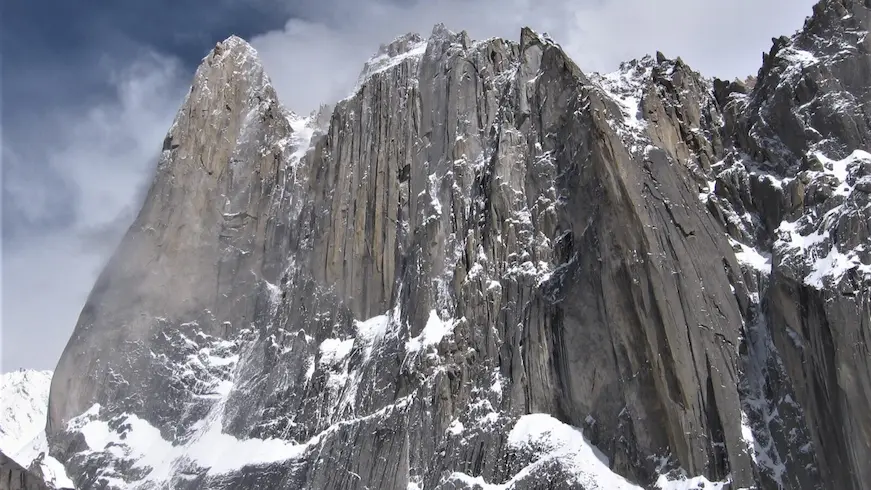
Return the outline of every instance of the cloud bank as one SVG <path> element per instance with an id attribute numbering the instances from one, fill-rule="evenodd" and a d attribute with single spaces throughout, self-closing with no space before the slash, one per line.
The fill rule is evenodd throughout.
<path id="1" fill-rule="evenodd" d="M 177 60 L 148 53 L 115 70 L 110 70 L 110 85 L 115 91 L 83 112 L 70 112 L 61 108 L 39 124 L 16 128 L 14 140 L 3 142 L 3 210 L 2 369 L 6 370 L 27 367 L 52 369 L 75 325 L 79 313 L 98 273 L 134 217 L 150 183 L 163 137 L 183 97 L 187 82 Z"/>

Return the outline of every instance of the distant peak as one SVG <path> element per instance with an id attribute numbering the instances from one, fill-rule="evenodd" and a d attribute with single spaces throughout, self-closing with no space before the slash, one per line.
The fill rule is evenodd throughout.
<path id="1" fill-rule="evenodd" d="M 260 80 L 263 76 L 263 66 L 256 50 L 245 40 L 235 35 L 231 35 L 223 41 L 218 42 L 212 50 L 202 61 L 194 78 L 193 86 L 206 84 L 212 74 L 220 72 L 222 77 L 230 79 L 245 79 L 247 83 L 254 83 L 260 85 L 266 85 L 265 80 Z"/>
<path id="2" fill-rule="evenodd" d="M 529 27 L 525 26 L 521 28 L 521 36 L 520 34 L 521 45 L 524 46 L 535 43 L 540 43 L 542 40 L 538 33 Z"/>
<path id="3" fill-rule="evenodd" d="M 778 44 L 783 45 L 790 42 L 795 43 L 803 49 L 818 53 L 837 54 L 843 50 L 864 45 L 866 50 L 871 49 L 865 35 L 871 22 L 871 0 L 821 0 L 814 5 L 812 15 L 807 18 L 803 27 L 792 39 L 786 38 L 775 40 L 773 50 L 777 50 Z"/>
<path id="4" fill-rule="evenodd" d="M 871 0 L 822 0 L 813 6 L 813 17 L 825 16 L 829 13 L 835 14 L 838 18 L 842 18 L 848 16 L 856 14 L 858 9 L 862 9 L 866 10 L 871 9 Z"/>
<path id="5" fill-rule="evenodd" d="M 223 60 L 231 56 L 241 56 L 245 58 L 258 59 L 257 51 L 246 41 L 236 35 L 232 35 L 224 40 L 217 43 L 213 49 L 203 60 L 205 62 L 211 62 L 210 65 L 216 61 Z"/>
<path id="6" fill-rule="evenodd" d="M 419 46 L 425 40 L 417 33 L 408 33 L 394 39 L 394 40 L 389 43 L 381 45 L 375 57 L 384 56 L 392 57 L 401 55 Z"/>
<path id="7" fill-rule="evenodd" d="M 409 33 L 395 39 L 390 43 L 382 45 L 376 54 L 366 62 L 358 80 L 358 87 L 354 89 L 353 93 L 356 93 L 360 85 L 375 74 L 380 73 L 400 64 L 405 60 L 422 56 L 426 49 L 428 43 L 418 33 Z"/>
<path id="8" fill-rule="evenodd" d="M 223 41 L 217 43 L 216 46 L 217 47 L 231 48 L 237 46 L 250 47 L 249 43 L 240 37 L 235 35 L 231 35 Z"/>
<path id="9" fill-rule="evenodd" d="M 521 30 L 520 40 L 521 48 L 532 45 L 551 45 L 559 47 L 559 44 L 554 41 L 547 33 L 539 33 L 531 28 L 529 27 L 523 27 Z"/>
<path id="10" fill-rule="evenodd" d="M 452 31 L 447 28 L 444 23 L 438 23 L 433 26 L 430 38 L 435 39 L 448 39 L 453 38 L 456 34 Z"/>

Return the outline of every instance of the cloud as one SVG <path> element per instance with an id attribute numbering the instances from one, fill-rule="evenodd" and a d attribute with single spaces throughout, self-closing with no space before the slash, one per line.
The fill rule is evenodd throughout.
<path id="1" fill-rule="evenodd" d="M 4 370 L 24 366 L 52 369 L 66 343 L 96 276 L 138 211 L 152 177 L 163 138 L 182 100 L 188 81 L 183 69 L 175 59 L 146 51 L 124 65 L 109 70 L 109 84 L 114 91 L 82 112 L 63 107 L 45 115 L 40 124 L 16 128 L 16 138 L 3 141 L 3 203 L 4 229 L 2 309 L 2 366 Z"/>
<path id="2" fill-rule="evenodd" d="M 466 30 L 476 40 L 496 36 L 517 40 L 522 26 L 549 33 L 585 71 L 611 71 L 622 61 L 662 51 L 669 57 L 680 56 L 695 69 L 708 76 L 726 78 L 745 77 L 756 72 L 761 64 L 761 52 L 769 50 L 772 37 L 793 33 L 810 13 L 813 0 L 739 0 L 715 3 L 692 0 L 672 0 L 653 2 L 648 0 L 434 0 L 405 4 L 382 0 L 324 0 L 309 7 L 305 20 L 291 19 L 282 30 L 270 32 L 252 39 L 284 104 L 298 112 L 307 113 L 323 102 L 335 101 L 347 96 L 354 86 L 362 65 L 381 45 L 409 31 L 428 35 L 434 24 L 441 22 L 454 31 Z"/>

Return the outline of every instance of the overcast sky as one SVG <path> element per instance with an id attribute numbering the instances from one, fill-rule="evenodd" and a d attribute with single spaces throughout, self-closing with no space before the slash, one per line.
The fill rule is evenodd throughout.
<path id="1" fill-rule="evenodd" d="M 467 30 L 473 38 L 500 36 L 517 39 L 522 25 L 552 35 L 585 71 L 611 71 L 623 60 L 663 51 L 669 57 L 679 56 L 704 75 L 731 78 L 755 74 L 774 36 L 795 32 L 811 9 L 812 0 L 735 0 L 731 2 L 692 0 L 443 0 L 412 2 L 405 0 L 165 0 L 109 2 L 56 0 L 3 2 L 0 31 L 2 74 L 2 323 L 2 371 L 24 368 L 53 369 L 99 270 L 134 217 L 149 183 L 164 136 L 198 63 L 218 41 L 234 33 L 250 40 L 258 50 L 285 106 L 305 114 L 322 103 L 348 96 L 364 61 L 382 44 L 410 30 L 427 36 L 437 21 L 456 31 Z"/>

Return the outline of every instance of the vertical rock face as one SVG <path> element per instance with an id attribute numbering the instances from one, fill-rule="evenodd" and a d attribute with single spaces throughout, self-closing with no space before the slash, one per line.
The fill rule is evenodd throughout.
<path id="1" fill-rule="evenodd" d="M 871 403 L 871 359 L 867 344 L 871 330 L 871 265 L 869 225 L 871 218 L 868 184 L 871 158 L 868 152 L 871 135 L 871 86 L 868 81 L 871 68 L 871 53 L 866 35 L 871 23 L 871 7 L 865 1 L 820 1 L 801 32 L 791 38 L 778 38 L 765 58 L 754 88 L 748 95 L 733 93 L 726 106 L 727 127 L 736 127 L 734 160 L 744 160 L 718 176 L 715 193 L 732 200 L 733 210 L 745 215 L 736 221 L 736 229 L 752 237 L 749 241 L 733 233 L 746 251 L 748 245 L 771 255 L 770 277 L 763 288 L 762 308 L 770 335 L 793 391 L 790 395 L 802 409 L 812 443 L 817 448 L 818 474 L 833 488 L 867 488 L 870 475 L 867 460 L 871 446 L 871 419 L 865 407 Z"/>
<path id="2" fill-rule="evenodd" d="M 697 484 L 773 488 L 871 488 L 865 462 L 871 454 L 869 335 L 869 181 L 869 103 L 868 6 L 858 2 L 824 0 L 797 36 L 777 40 L 753 87 L 705 79 L 681 62 L 659 55 L 625 63 L 612 75 L 585 75 L 553 41 L 524 28 L 519 43 L 498 39 L 475 41 L 437 25 L 428 39 L 408 34 L 387 45 L 364 67 L 355 94 L 304 119 L 282 109 L 251 47 L 236 37 L 218 44 L 197 71 L 191 92 L 170 130 L 146 204 L 93 290 L 52 381 L 48 429 L 52 451 L 81 488 L 639 488 L 692 477 Z"/>
<path id="3" fill-rule="evenodd" d="M 149 396 L 173 388 L 160 369 L 161 348 L 153 344 L 166 340 L 167 326 L 191 321 L 203 335 L 227 336 L 252 323 L 259 304 L 270 297 L 257 294 L 278 277 L 274 257 L 281 256 L 286 247 L 276 235 L 286 214 L 279 211 L 285 160 L 292 130 L 252 48 L 239 38 L 231 38 L 217 46 L 198 69 L 190 92 L 163 144 L 163 153 L 144 207 L 95 285 L 52 384 L 54 393 L 60 390 L 68 396 L 50 398 L 49 423 L 66 423 L 72 414 L 84 413 L 97 399 L 117 400 L 130 408 L 172 418 L 176 415 L 166 405 L 166 398 Z M 145 382 L 141 392 L 130 393 L 128 382 Z"/>

